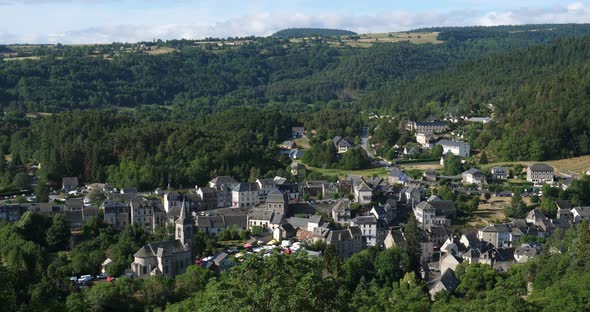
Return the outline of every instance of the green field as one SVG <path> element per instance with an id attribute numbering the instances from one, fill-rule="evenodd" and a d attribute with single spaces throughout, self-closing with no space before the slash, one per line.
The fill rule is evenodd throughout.
<path id="1" fill-rule="evenodd" d="M 383 167 L 360 170 L 351 170 L 331 169 L 327 169 L 312 167 L 306 165 L 307 171 L 318 172 L 326 176 L 334 176 L 340 178 L 345 178 L 350 175 L 365 176 L 374 176 L 385 177 L 388 175 L 388 171 Z"/>

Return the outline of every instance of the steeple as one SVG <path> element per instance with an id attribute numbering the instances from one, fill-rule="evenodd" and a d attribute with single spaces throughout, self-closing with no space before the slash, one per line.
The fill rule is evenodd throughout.
<path id="1" fill-rule="evenodd" d="M 184 199 L 183 201 L 179 217 L 176 221 L 176 225 L 175 238 L 180 241 L 186 248 L 190 248 L 192 243 L 193 235 L 193 227 L 191 219 L 186 217 L 186 204 Z"/>
<path id="2" fill-rule="evenodd" d="M 183 200 L 179 217 L 176 221 L 176 224 L 184 224 L 184 223 L 186 219 L 186 214 L 185 210 L 186 210 L 185 200 L 183 198 Z"/>

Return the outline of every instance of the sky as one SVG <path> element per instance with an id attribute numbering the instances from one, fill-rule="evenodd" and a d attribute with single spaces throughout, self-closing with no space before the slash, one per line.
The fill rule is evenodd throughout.
<path id="1" fill-rule="evenodd" d="M 155 39 L 200 39 L 208 37 L 267 36 L 280 29 L 298 27 L 313 27 L 347 29 L 360 33 L 402 31 L 417 28 L 439 26 L 493 25 L 553 23 L 590 23 L 590 1 L 528 0 L 317 0 L 212 0 L 206 1 L 174 0 L 0 0 L 0 44 L 17 43 L 52 43 L 75 44 L 149 41 Z"/>

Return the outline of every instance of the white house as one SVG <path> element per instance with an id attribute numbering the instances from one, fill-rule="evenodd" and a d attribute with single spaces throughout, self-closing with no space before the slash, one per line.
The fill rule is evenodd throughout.
<path id="1" fill-rule="evenodd" d="M 486 178 L 484 174 L 477 169 L 475 168 L 470 168 L 470 169 L 466 171 L 461 174 L 462 178 L 462 182 L 466 184 L 475 184 L 480 185 L 485 183 L 486 182 Z"/>
<path id="2" fill-rule="evenodd" d="M 354 192 L 355 200 L 360 204 L 369 204 L 372 200 L 373 190 L 365 181 L 361 179 L 361 180 L 358 184 L 354 186 Z"/>
<path id="3" fill-rule="evenodd" d="M 362 237 L 363 237 L 367 246 L 378 246 L 382 238 L 380 237 L 378 231 L 378 221 L 376 217 L 371 215 L 372 216 L 360 216 L 356 218 L 351 220 L 350 225 L 353 226 L 357 226 L 361 229 L 362 233 Z"/>
<path id="4" fill-rule="evenodd" d="M 554 168 L 546 164 L 540 163 L 534 163 L 536 164 L 531 164 L 527 166 L 527 181 L 535 183 L 537 186 L 544 183 L 551 184 L 554 182 Z"/>
<path id="5" fill-rule="evenodd" d="M 441 140 L 436 143 L 436 145 L 439 145 L 443 147 L 443 154 L 451 153 L 457 156 L 464 157 L 468 157 L 470 154 L 470 146 L 468 143 L 460 141 Z"/>

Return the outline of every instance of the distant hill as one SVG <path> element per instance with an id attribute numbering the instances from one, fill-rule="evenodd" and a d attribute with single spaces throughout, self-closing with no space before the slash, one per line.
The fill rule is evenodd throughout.
<path id="1" fill-rule="evenodd" d="M 0 45 L 0 53 L 10 53 L 14 52 L 13 50 L 8 47 L 4 45 Z"/>
<path id="2" fill-rule="evenodd" d="M 357 35 L 357 33 L 350 31 L 346 30 L 334 29 L 312 28 L 292 28 L 288 29 L 281 30 L 271 35 L 274 37 L 280 37 L 284 38 L 291 37 L 299 37 L 322 36 L 344 36 Z"/>

